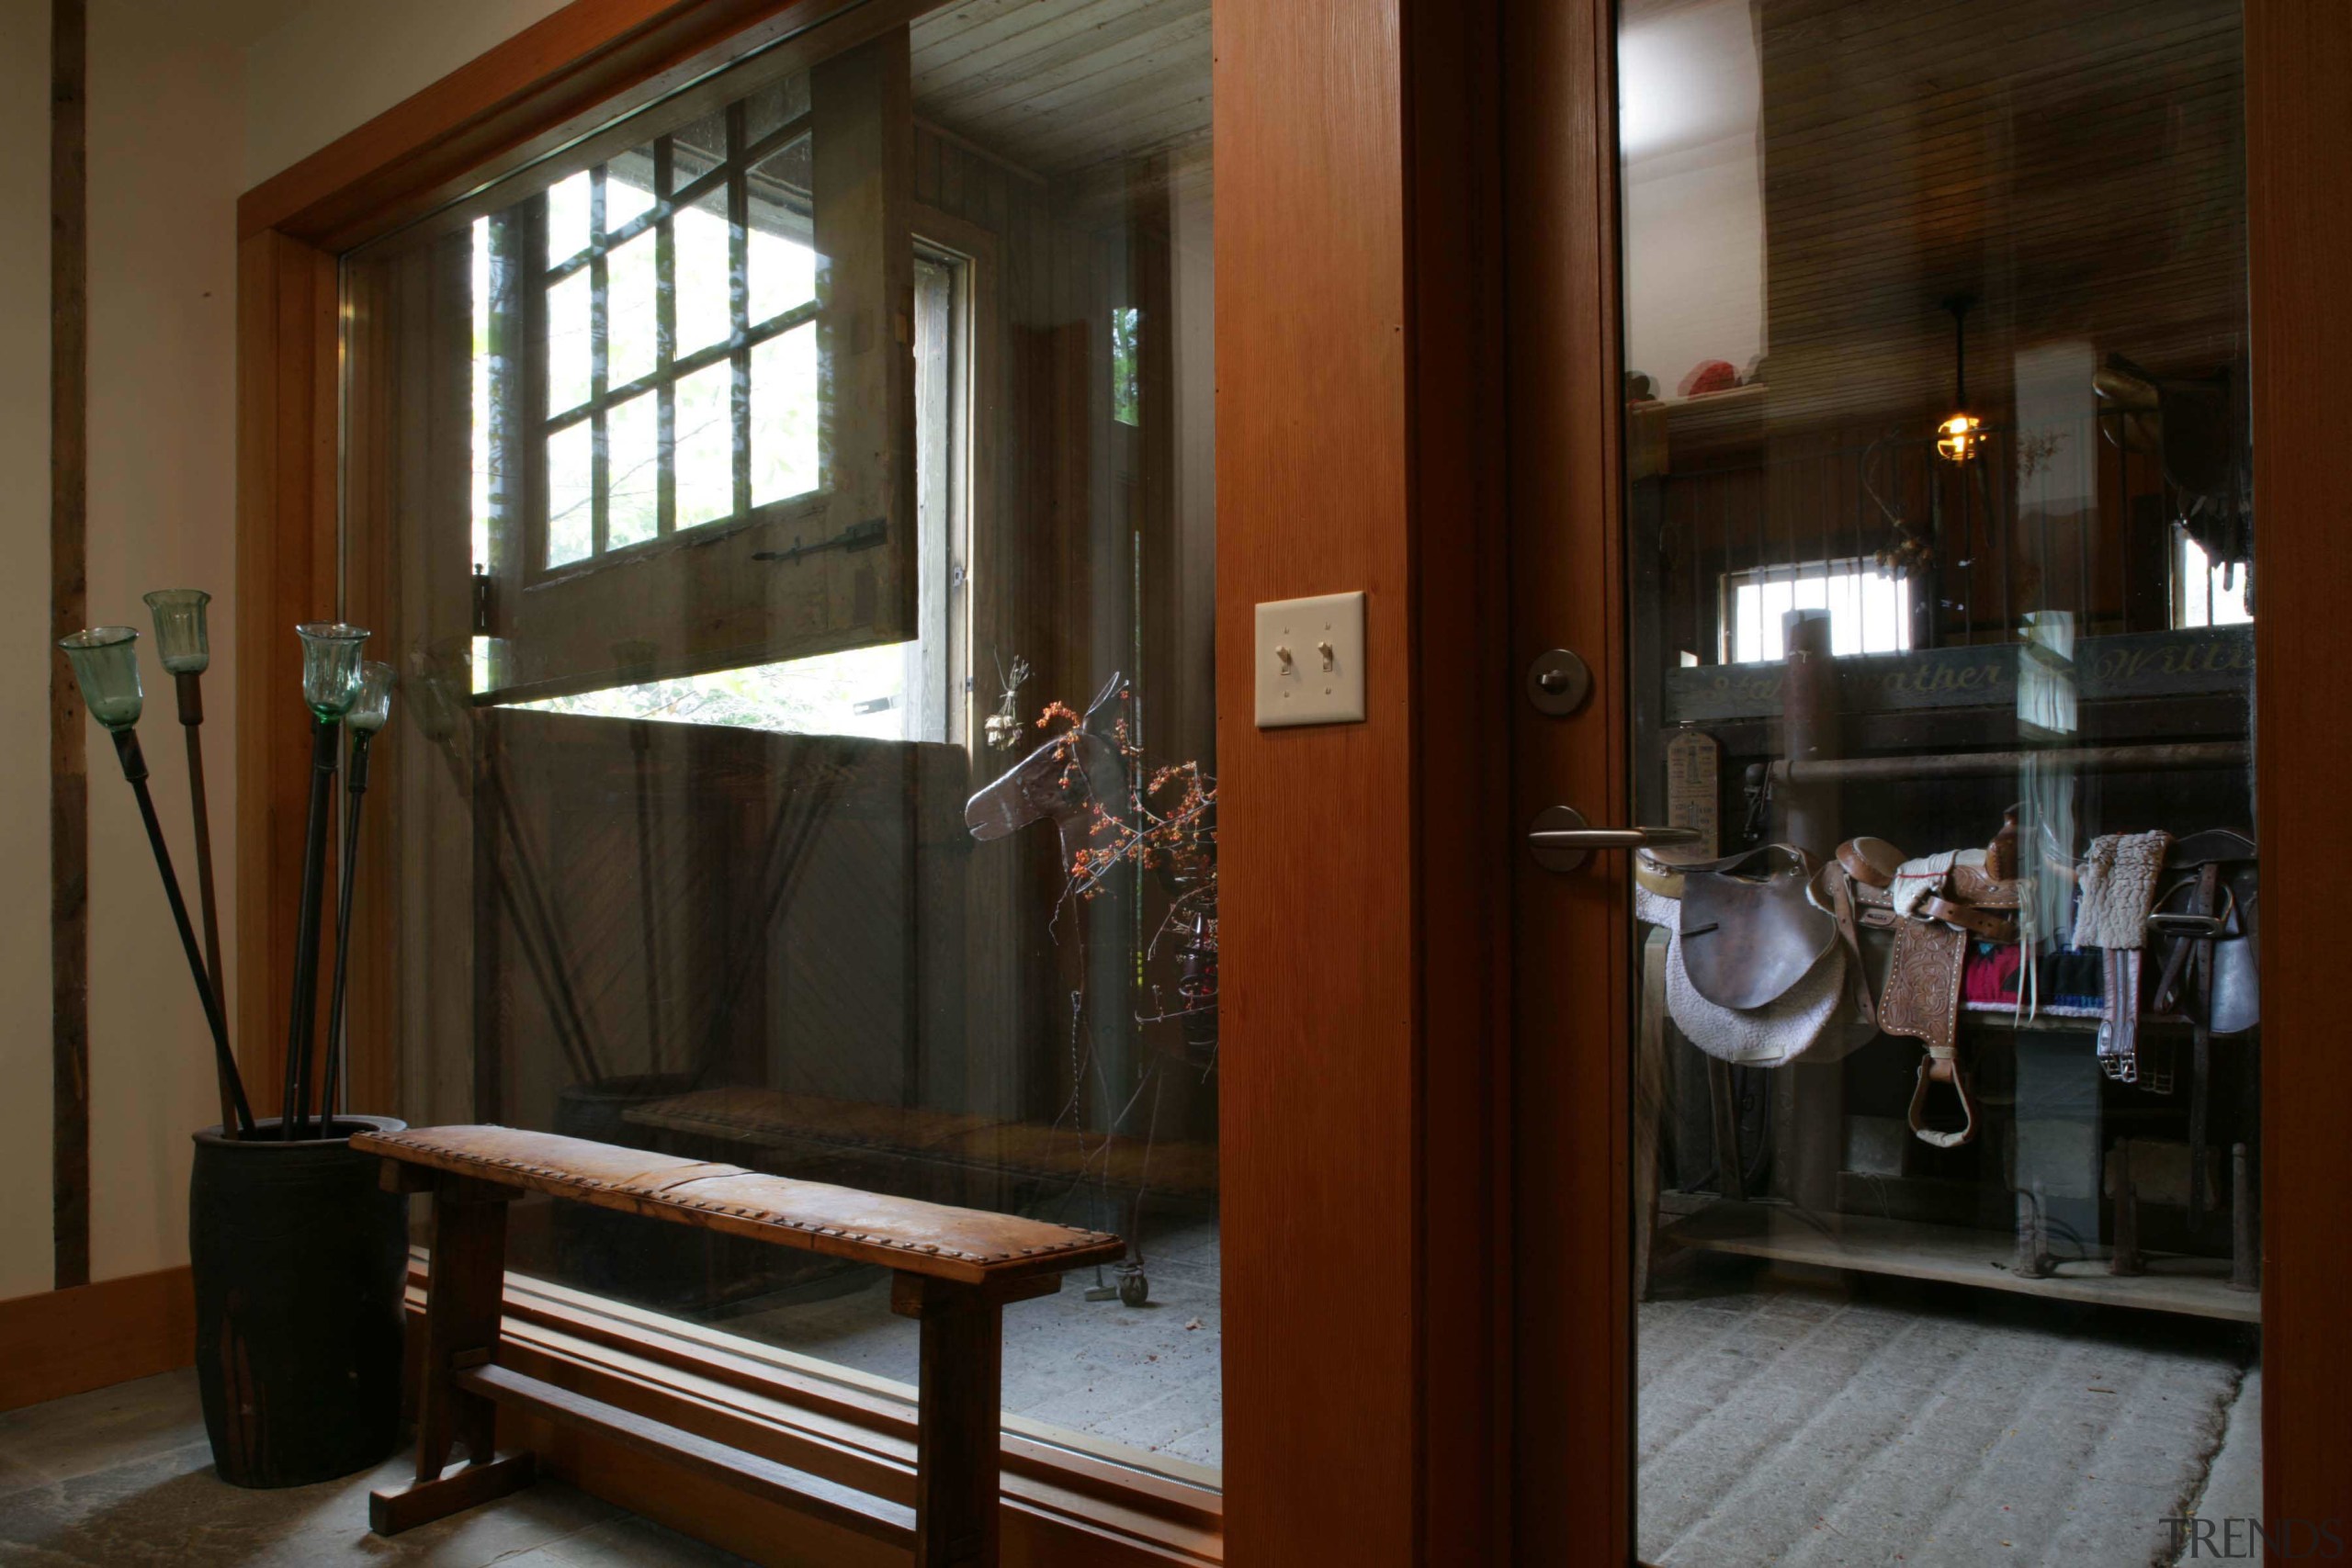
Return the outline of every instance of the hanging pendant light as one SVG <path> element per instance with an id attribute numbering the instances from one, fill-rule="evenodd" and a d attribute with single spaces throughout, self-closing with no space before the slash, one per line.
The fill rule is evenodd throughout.
<path id="1" fill-rule="evenodd" d="M 1955 412 L 1939 424 L 1936 449 L 1939 457 L 1955 463 L 1967 462 L 1977 455 L 1984 442 L 1984 423 L 1968 411 L 1965 378 L 1965 316 L 1977 301 L 1973 295 L 1953 295 L 1941 303 L 1953 318 L 1955 336 Z"/>

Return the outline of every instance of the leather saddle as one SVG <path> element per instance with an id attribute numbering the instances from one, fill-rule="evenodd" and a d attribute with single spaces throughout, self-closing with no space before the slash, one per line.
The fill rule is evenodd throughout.
<path id="1" fill-rule="evenodd" d="M 2161 887 L 2148 918 L 2150 943 L 2162 951 L 2162 964 L 2148 1003 L 2151 1013 L 2187 1018 L 2192 1041 L 2189 1144 L 2191 1147 L 2188 1212 L 2193 1227 L 2207 1208 L 2204 1152 L 2208 1142 L 2211 1038 L 2244 1033 L 2258 1024 L 2258 869 L 2253 840 L 2232 829 L 2216 828 L 2176 840 L 2165 853 Z"/>
<path id="2" fill-rule="evenodd" d="M 1669 953 L 1667 1004 L 1679 1027 L 1699 1050 L 1737 1065 L 1776 1066 L 1818 1048 L 1849 1049 L 1875 1032 L 1875 1009 L 1857 939 L 1854 909 L 1842 886 L 1824 882 L 1820 863 L 1792 845 L 1769 844 L 1722 859 L 1685 862 L 1670 852 L 1645 852 L 1637 870 L 1645 890 L 1658 898 L 1675 934 Z"/>
<path id="3" fill-rule="evenodd" d="M 2015 942 L 2025 886 L 2018 874 L 2014 807 L 1993 843 L 1983 852 L 1951 852 L 1913 861 L 1884 840 L 1857 838 L 1840 846 L 1838 865 L 1851 888 L 1860 924 L 1894 930 L 1893 949 L 1878 1004 L 1878 1025 L 1884 1032 L 1920 1040 L 1924 1046 L 1906 1117 L 1914 1135 L 1936 1147 L 1953 1148 L 1973 1141 L 1976 1133 L 1975 1100 L 1958 1053 L 1957 1035 L 1966 956 L 1972 940 Z M 1932 1128 L 1926 1118 L 1933 1085 L 1950 1085 L 1962 1115 L 1958 1129 Z"/>
<path id="4" fill-rule="evenodd" d="M 1719 861 L 1682 865 L 1681 931 L 1684 971 L 1701 996 L 1719 1006 L 1749 1011 L 1770 1004 L 1807 975 L 1838 941 L 1838 930 L 1833 914 L 1815 907 L 1807 897 L 1814 863 L 1801 852 L 1785 846 L 1769 845 Z"/>

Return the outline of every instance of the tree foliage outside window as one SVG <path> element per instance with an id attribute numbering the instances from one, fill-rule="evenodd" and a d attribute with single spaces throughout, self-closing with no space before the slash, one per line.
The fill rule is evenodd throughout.
<path id="1" fill-rule="evenodd" d="M 1111 314 L 1113 413 L 1116 421 L 1131 425 L 1140 425 L 1137 361 L 1137 335 L 1138 310 L 1135 306 L 1115 307 Z"/>

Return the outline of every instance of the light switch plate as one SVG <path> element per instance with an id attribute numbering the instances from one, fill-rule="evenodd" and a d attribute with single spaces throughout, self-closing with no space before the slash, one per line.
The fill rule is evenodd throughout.
<path id="1" fill-rule="evenodd" d="M 1256 607 L 1256 724 L 1264 728 L 1363 721 L 1365 717 L 1363 592 L 1351 592 L 1259 604 Z"/>

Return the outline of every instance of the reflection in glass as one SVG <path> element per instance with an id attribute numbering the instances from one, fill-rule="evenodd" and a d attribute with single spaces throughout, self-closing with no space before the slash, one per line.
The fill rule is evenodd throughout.
<path id="1" fill-rule="evenodd" d="M 1635 1122 L 1637 1554 L 1648 1562 L 1735 1568 L 1764 1561 L 2131 1563 L 2188 1560 L 2171 1520 L 2259 1515 L 2259 1251 L 2253 1218 L 2261 1143 L 2251 782 L 2252 450 L 2246 437 L 2244 101 L 2237 6 L 2161 0 L 2120 9 L 2074 0 L 2005 12 L 1804 0 L 1634 0 L 1618 10 L 1627 551 L 1631 576 L 1635 818 L 1693 828 L 1700 869 L 1653 857 L 1641 874 Z"/>
<path id="2" fill-rule="evenodd" d="M 350 546 L 401 584 L 390 638 L 420 724 L 377 768 L 394 872 L 359 892 L 400 941 L 369 1012 L 400 1038 L 400 1109 L 413 1122 L 492 1121 L 904 1196 L 1117 1230 L 1136 1241 L 1127 1261 L 1009 1310 L 1004 1406 L 1065 1442 L 1208 1485 L 1221 1459 L 1215 859 L 1148 866 L 1116 852 L 1072 880 L 1105 811 L 1140 833 L 1148 808 L 1196 849 L 1215 825 L 1213 196 L 1205 4 L 1155 0 L 1148 28 L 1100 34 L 1101 1 L 1037 0 L 1023 17 L 1063 41 L 1014 73 L 978 46 L 994 6 L 949 4 L 894 30 L 858 12 L 843 44 L 820 26 L 629 119 L 626 141 L 596 135 L 349 259 L 360 318 L 401 330 L 356 337 L 351 378 L 401 418 L 354 417 Z M 568 1205 L 514 1216 L 514 1268 L 889 1382 L 911 1378 L 916 1337 L 876 1273 Z M 910 111 L 876 96 L 875 81 L 916 83 Z"/>

